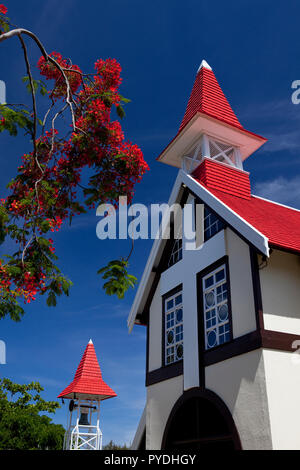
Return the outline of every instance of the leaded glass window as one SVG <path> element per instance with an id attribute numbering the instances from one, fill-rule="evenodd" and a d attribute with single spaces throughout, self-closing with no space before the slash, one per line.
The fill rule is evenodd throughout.
<path id="1" fill-rule="evenodd" d="M 180 291 L 173 295 L 166 298 L 165 301 L 165 365 L 167 365 L 179 361 L 183 359 L 183 314 L 182 291 Z"/>
<path id="2" fill-rule="evenodd" d="M 182 239 L 178 239 L 174 241 L 174 242 L 171 254 L 169 259 L 168 266 L 169 267 L 173 265 L 182 259 Z"/>
<path id="3" fill-rule="evenodd" d="M 229 294 L 226 270 L 226 266 L 223 265 L 202 278 L 204 317 L 205 345 L 205 349 L 210 349 L 227 342 L 231 339 L 231 329 L 228 299 Z"/>
<path id="4" fill-rule="evenodd" d="M 204 211 L 204 241 L 206 241 L 225 228 L 223 222 L 219 219 L 215 213 L 210 210 L 207 206 L 205 206 Z"/>

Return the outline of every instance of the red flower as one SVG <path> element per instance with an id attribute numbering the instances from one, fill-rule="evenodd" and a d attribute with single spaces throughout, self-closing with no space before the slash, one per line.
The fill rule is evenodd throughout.
<path id="1" fill-rule="evenodd" d="M 6 5 L 0 4 L 0 13 L 1 13 L 5 15 L 7 12 L 7 7 L 4 6 Z"/>
<path id="2" fill-rule="evenodd" d="M 124 100 L 118 91 L 121 81 L 121 65 L 114 59 L 98 60 L 95 65 L 95 75 L 84 75 L 79 67 L 58 53 L 54 52 L 50 55 L 63 70 L 65 76 L 51 61 L 41 57 L 38 62 L 38 67 L 42 76 L 53 81 L 53 88 L 48 94 L 53 101 L 67 99 L 67 94 L 71 95 L 74 113 L 75 125 L 71 134 L 66 137 L 59 135 L 57 130 L 51 128 L 36 139 L 37 161 L 32 152 L 24 155 L 16 177 L 9 185 L 11 193 L 6 199 L 0 200 L 1 209 L 6 209 L 9 219 L 23 220 L 25 229 L 29 233 L 32 226 L 36 227 L 40 237 L 35 237 L 26 249 L 25 265 L 20 261 L 21 272 L 12 270 L 9 265 L 0 264 L 0 296 L 2 291 L 15 301 L 16 297 L 22 296 L 27 304 L 35 299 L 37 294 L 43 293 L 49 289 L 52 279 L 48 272 L 48 264 L 44 266 L 44 261 L 38 261 L 33 271 L 30 259 L 41 260 L 40 251 L 44 249 L 46 257 L 55 257 L 53 241 L 50 237 L 47 244 L 44 238 L 46 233 L 59 231 L 66 218 L 71 221 L 74 215 L 84 212 L 84 208 L 77 198 L 76 190 L 80 187 L 81 175 L 88 171 L 93 173 L 89 180 L 88 188 L 84 190 L 84 200 L 86 205 L 93 207 L 100 202 L 111 203 L 117 209 L 120 196 L 127 196 L 129 203 L 132 199 L 135 185 L 149 168 L 139 147 L 125 140 L 121 124 L 118 120 L 112 120 L 111 114 L 113 109 L 120 106 Z M 24 240 L 23 231 L 16 239 L 22 253 L 29 239 Z M 4 118 L 0 115 L 0 131 L 6 124 Z M 6 13 L 7 8 L 0 4 L 0 13 Z M 65 81 L 66 76 L 70 87 L 69 93 Z M 41 165 L 44 171 L 41 179 Z M 36 181 L 41 181 L 37 187 Z"/>

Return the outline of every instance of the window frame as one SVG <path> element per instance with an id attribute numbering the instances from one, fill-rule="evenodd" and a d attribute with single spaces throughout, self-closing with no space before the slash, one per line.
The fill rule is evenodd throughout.
<path id="1" fill-rule="evenodd" d="M 184 351 L 184 318 L 183 295 L 183 284 L 180 284 L 173 289 L 169 291 L 162 296 L 162 361 L 161 363 L 163 368 L 177 367 L 179 365 L 183 363 Z M 183 315 L 182 322 L 179 323 L 179 325 L 182 325 L 182 334 L 183 336 L 181 341 L 177 342 L 177 344 L 183 344 L 183 355 L 181 359 L 175 360 L 173 362 L 167 363 L 167 355 L 166 334 L 167 330 L 166 326 L 167 318 L 166 303 L 167 299 L 171 298 L 179 294 L 180 292 L 182 296 L 182 301 L 180 305 L 183 310 Z M 174 349 L 176 345 L 176 341 L 174 341 Z M 174 323 L 174 330 L 176 327 Z"/>
<path id="2" fill-rule="evenodd" d="M 233 341 L 232 307 L 231 302 L 231 288 L 229 271 L 228 256 L 226 255 L 201 271 L 197 275 L 197 285 L 198 307 L 198 318 L 199 352 L 199 357 L 203 357 L 203 354 L 208 354 L 212 351 L 225 347 L 231 342 Z M 227 288 L 228 319 L 230 339 L 224 343 L 218 344 L 210 348 L 206 348 L 206 322 L 205 313 L 204 298 L 203 279 L 219 270 L 224 264 L 226 278 Z"/>
<path id="3" fill-rule="evenodd" d="M 171 253 L 168 260 L 168 265 L 167 267 L 169 268 L 173 266 L 177 263 L 182 260 L 183 256 L 183 247 L 182 238 L 176 238 L 178 239 L 174 239 L 173 242 Z"/>
<path id="4" fill-rule="evenodd" d="M 211 239 L 212 238 L 220 232 L 226 228 L 226 224 L 224 222 L 208 205 L 204 203 L 204 207 L 203 228 L 203 237 L 204 243 Z M 209 236 L 208 238 L 206 235 L 206 233 L 209 229 L 211 232 L 211 228 L 216 224 L 218 226 L 217 230 L 214 234 Z M 217 219 L 206 228 L 205 226 L 205 222 L 211 215 Z M 205 214 L 206 209 L 209 213 L 210 214 L 206 215 Z"/>

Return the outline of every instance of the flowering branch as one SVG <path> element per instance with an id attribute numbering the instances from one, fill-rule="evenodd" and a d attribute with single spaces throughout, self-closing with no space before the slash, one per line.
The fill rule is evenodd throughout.
<path id="1" fill-rule="evenodd" d="M 10 195 L 0 201 L 0 243 L 9 237 L 18 244 L 17 252 L 0 260 L 0 318 L 8 315 L 17 322 L 25 312 L 18 301 L 22 298 L 27 303 L 35 299 L 37 294 L 47 294 L 47 305 L 56 306 L 56 297 L 64 293 L 68 296 L 71 283 L 56 265 L 57 258 L 49 232 L 58 231 L 66 219 L 72 220 L 73 216 L 85 212 L 84 204 L 90 208 L 102 203 L 111 203 L 117 208 L 119 196 L 126 196 L 131 201 L 135 184 L 140 181 L 148 167 L 139 148 L 130 142 L 126 142 L 119 120 L 111 120 L 111 112 L 114 107 L 119 117 L 124 117 L 122 103 L 129 102 L 117 92 L 121 82 L 121 67 L 114 59 L 98 60 L 95 64 L 95 74 L 87 74 L 56 52 L 49 54 L 35 34 L 23 28 L 10 29 L 6 6 L 0 5 L 0 42 L 17 36 L 23 51 L 27 74 L 23 79 L 32 97 L 32 109 L 28 110 L 26 106 L 0 105 L 0 132 L 6 131 L 15 136 L 21 128 L 32 137 L 33 151 L 24 155 L 16 177 L 9 184 Z M 121 259 L 110 263 L 100 271 L 106 280 L 104 287 L 108 294 L 117 294 L 121 299 L 127 289 L 134 286 L 136 278 L 127 272 L 128 260 Z M 37 65 L 41 75 L 55 84 L 49 92 L 44 83 L 34 78 L 30 65 L 27 48 L 23 36 L 31 37 L 42 53 Z M 38 118 L 37 99 L 38 90 L 41 95 L 50 99 L 50 105 L 42 121 Z M 63 116 L 69 110 L 71 130 L 63 134 L 64 126 L 57 127 L 58 118 Z M 84 168 L 88 168 L 91 175 L 85 188 L 81 184 L 81 173 Z M 79 198 L 77 191 L 83 188 Z"/>

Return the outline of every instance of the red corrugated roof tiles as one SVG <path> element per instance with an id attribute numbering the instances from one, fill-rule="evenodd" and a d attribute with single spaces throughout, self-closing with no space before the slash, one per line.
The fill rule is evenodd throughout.
<path id="1" fill-rule="evenodd" d="M 102 399 L 110 398 L 116 396 L 116 393 L 106 384 L 102 378 L 101 370 L 97 358 L 93 343 L 91 341 L 87 346 L 77 369 L 73 380 L 68 387 L 65 388 L 58 396 L 58 398 L 73 398 L 73 394 L 80 395 L 95 395 Z"/>
<path id="2" fill-rule="evenodd" d="M 250 185 L 248 190 L 247 175 L 234 168 L 227 167 L 219 163 L 207 159 L 196 169 L 193 175 L 194 179 L 200 183 L 227 206 L 261 233 L 269 239 L 269 244 L 284 249 L 300 252 L 300 211 L 295 209 L 284 206 L 275 202 L 263 199 L 250 194 Z M 207 178 L 207 168 L 211 169 L 209 173 L 210 178 Z M 222 172 L 224 184 L 219 177 Z M 230 182 L 232 182 L 232 186 L 230 190 Z"/>
<path id="3" fill-rule="evenodd" d="M 199 112 L 203 113 L 239 128 L 243 129 L 243 128 L 231 107 L 222 90 L 212 70 L 202 66 L 197 74 L 184 116 L 179 129 L 179 133 L 198 111 Z"/>

